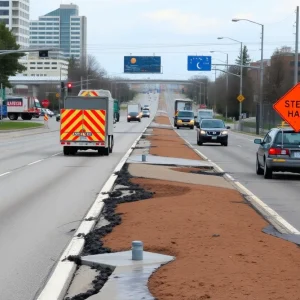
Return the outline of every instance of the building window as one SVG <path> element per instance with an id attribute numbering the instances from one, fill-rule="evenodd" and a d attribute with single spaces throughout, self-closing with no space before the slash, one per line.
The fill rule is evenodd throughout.
<path id="1" fill-rule="evenodd" d="M 0 16 L 8 16 L 9 15 L 9 11 L 7 10 L 0 10 Z"/>
<path id="2" fill-rule="evenodd" d="M 9 24 L 9 19 L 0 19 L 0 22 L 2 22 L 7 25 Z M 0 3 L 1 3 L 1 2 L 0 1 Z"/>
<path id="3" fill-rule="evenodd" d="M 9 7 L 9 1 L 0 1 L 0 7 Z"/>

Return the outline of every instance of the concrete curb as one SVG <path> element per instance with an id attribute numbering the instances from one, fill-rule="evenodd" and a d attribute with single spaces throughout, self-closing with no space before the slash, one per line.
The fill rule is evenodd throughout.
<path id="1" fill-rule="evenodd" d="M 80 255 L 83 249 L 85 242 L 83 235 L 87 234 L 93 230 L 101 213 L 104 206 L 104 199 L 108 198 L 107 192 L 110 192 L 118 176 L 114 174 L 120 171 L 143 135 L 154 120 L 155 114 L 151 119 L 149 124 L 142 132 L 134 142 L 130 148 L 119 162 L 111 175 L 104 185 L 94 203 L 89 210 L 84 219 L 79 226 L 72 239 L 60 258 L 48 281 L 36 300 L 63 300 L 76 271 L 77 265 L 73 262 L 64 259 L 71 255 Z"/>
<path id="2" fill-rule="evenodd" d="M 299 231 L 290 224 L 271 208 L 256 196 L 244 186 L 227 173 L 216 164 L 209 159 L 202 153 L 198 150 L 193 147 L 187 140 L 180 136 L 178 132 L 174 130 L 180 138 L 182 138 L 191 149 L 201 157 L 211 163 L 217 172 L 221 172 L 224 173 L 223 177 L 233 185 L 247 200 L 265 219 L 265 220 L 271 224 L 281 233 L 291 234 L 295 234 L 299 235 L 300 231 Z"/>

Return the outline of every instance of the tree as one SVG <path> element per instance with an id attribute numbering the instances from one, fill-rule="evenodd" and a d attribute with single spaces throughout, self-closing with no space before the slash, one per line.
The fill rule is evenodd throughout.
<path id="1" fill-rule="evenodd" d="M 26 54 L 20 53 L 16 53 L 14 54 L 10 54 L 0 55 L 0 83 L 5 87 L 12 87 L 9 81 L 9 76 L 15 76 L 16 74 L 26 70 L 26 67 L 19 63 L 19 59 Z M 0 22 L 0 50 L 19 50 L 21 46 L 16 43 L 16 39 L 12 32 L 5 26 L 4 22 Z"/>
<path id="2" fill-rule="evenodd" d="M 249 65 L 251 61 L 248 51 L 248 49 L 246 45 L 244 45 L 243 50 L 243 54 L 242 65 L 245 66 Z M 236 60 L 236 64 L 239 65 L 241 64 L 241 54 L 239 54 Z M 246 74 L 247 68 L 243 68 L 243 74 Z M 240 69 L 239 68 L 239 72 L 238 74 L 240 73 Z M 245 73 L 244 71 L 245 69 Z"/>
<path id="3" fill-rule="evenodd" d="M 277 48 L 274 52 L 271 58 L 271 62 L 270 67 L 266 69 L 265 74 L 265 78 L 264 91 L 265 97 L 269 103 L 274 103 L 292 87 L 293 82 L 289 66 L 285 59 L 287 55 L 292 54 L 286 51 L 286 47 L 282 47 L 279 49 Z"/>
<path id="4" fill-rule="evenodd" d="M 228 75 L 228 93 L 226 96 L 226 73 L 222 73 L 216 80 L 216 82 L 211 83 L 210 93 L 209 98 L 214 98 L 216 92 L 216 111 L 224 115 L 225 115 L 226 109 L 226 102 L 227 104 L 228 112 L 228 116 L 238 118 L 239 114 L 239 103 L 237 97 L 240 91 L 240 78 L 234 75 L 240 75 L 240 66 L 231 66 L 227 72 L 232 73 Z M 255 115 L 255 106 L 253 102 L 253 86 L 251 78 L 248 75 L 248 69 L 243 67 L 243 80 L 242 93 L 245 99 L 242 105 L 243 107 L 242 112 L 251 115 Z M 242 65 L 246 66 L 250 64 L 251 60 L 248 51 L 247 46 L 243 46 L 243 56 Z M 241 55 L 239 54 L 236 60 L 236 64 L 240 65 L 241 59 Z"/>

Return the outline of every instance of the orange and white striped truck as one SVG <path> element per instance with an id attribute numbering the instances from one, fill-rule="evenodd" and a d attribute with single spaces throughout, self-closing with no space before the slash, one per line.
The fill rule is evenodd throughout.
<path id="1" fill-rule="evenodd" d="M 75 155 L 78 150 L 96 150 L 99 154 L 108 156 L 112 152 L 114 143 L 113 129 L 114 127 L 114 100 L 109 90 L 81 90 L 77 96 L 66 96 L 64 103 L 64 107 L 61 111 L 60 120 L 60 142 L 63 147 L 63 151 L 64 155 Z"/>

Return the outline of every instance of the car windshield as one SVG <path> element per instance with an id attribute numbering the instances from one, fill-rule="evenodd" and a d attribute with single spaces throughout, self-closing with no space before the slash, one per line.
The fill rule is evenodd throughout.
<path id="1" fill-rule="evenodd" d="M 203 120 L 201 123 L 201 128 L 224 128 L 225 126 L 223 121 L 221 120 Z"/>
<path id="2" fill-rule="evenodd" d="M 149 110 L 143 110 L 143 113 L 149 113 Z"/>
<path id="3" fill-rule="evenodd" d="M 283 138 L 282 136 L 282 132 L 280 131 L 277 135 L 275 140 L 275 144 L 282 144 L 282 137 L 283 139 L 283 144 L 298 145 L 300 145 L 300 133 L 292 132 L 283 132 Z"/>
<path id="4" fill-rule="evenodd" d="M 129 115 L 132 116 L 137 116 L 139 114 L 136 112 L 130 112 Z"/>
<path id="5" fill-rule="evenodd" d="M 178 117 L 183 117 L 194 118 L 194 113 L 189 111 L 181 111 L 178 113 Z"/>
<path id="6" fill-rule="evenodd" d="M 199 112 L 199 117 L 202 118 L 212 118 L 212 113 L 210 112 Z"/>

